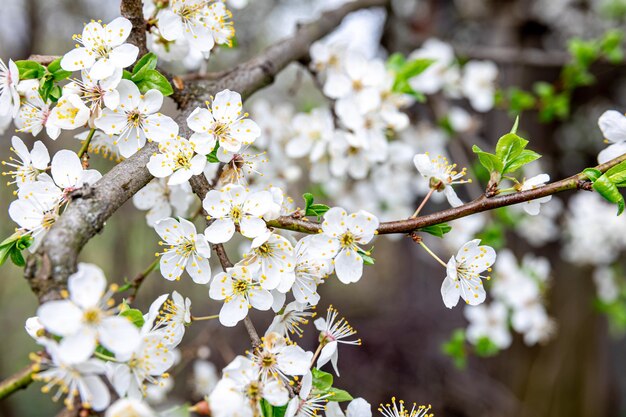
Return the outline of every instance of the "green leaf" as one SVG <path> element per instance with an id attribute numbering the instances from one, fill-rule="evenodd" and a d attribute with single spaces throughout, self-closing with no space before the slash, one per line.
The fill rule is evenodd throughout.
<path id="1" fill-rule="evenodd" d="M 541 155 L 531 150 L 525 149 L 518 157 L 508 163 L 504 168 L 503 173 L 510 173 L 514 172 L 523 166 L 540 158 L 541 158 Z"/>
<path id="2" fill-rule="evenodd" d="M 467 353 L 465 345 L 465 333 L 464 329 L 456 329 L 452 334 L 449 340 L 441 346 L 442 352 L 453 359 L 455 366 L 459 369 L 464 369 L 467 365 Z"/>
<path id="3" fill-rule="evenodd" d="M 49 93 L 49 95 L 50 99 L 54 102 L 56 102 L 61 98 L 62 94 L 62 90 L 60 86 L 56 85 L 54 85 L 51 89 Z"/>
<path id="4" fill-rule="evenodd" d="M 128 318 L 136 327 L 140 328 L 144 325 L 145 321 L 143 315 L 143 313 L 139 310 L 130 308 L 123 311 L 119 314 L 120 316 Z"/>
<path id="5" fill-rule="evenodd" d="M 25 260 L 20 251 L 16 248 L 12 248 L 10 252 L 10 257 L 12 261 L 16 266 L 21 267 L 25 266 Z"/>
<path id="6" fill-rule="evenodd" d="M 327 392 L 332 386 L 334 378 L 332 374 L 322 371 L 316 368 L 311 368 L 312 376 L 312 383 L 313 387 L 323 393 Z"/>
<path id="7" fill-rule="evenodd" d="M 284 416 L 286 412 L 288 404 L 279 407 L 275 406 L 272 407 L 272 411 L 273 417 L 284 417 Z"/>
<path id="8" fill-rule="evenodd" d="M 580 39 L 571 39 L 568 45 L 568 49 L 570 53 L 573 57 L 577 64 L 582 66 L 587 67 L 593 63 L 599 57 L 600 51 L 599 45 L 593 40 L 588 41 L 584 41 Z"/>
<path id="9" fill-rule="evenodd" d="M 33 240 L 30 235 L 21 235 L 18 231 L 0 243 L 0 265 L 3 265 L 9 257 L 13 263 L 18 266 L 21 267 L 25 266 L 25 260 L 20 251 L 26 250 L 31 245 Z"/>
<path id="10" fill-rule="evenodd" d="M 487 337 L 482 337 L 475 343 L 475 351 L 478 356 L 484 357 L 488 357 L 496 355 L 499 351 L 499 349 L 494 342 Z"/>
<path id="11" fill-rule="evenodd" d="M 310 193 L 303 194 L 303 198 L 305 201 L 305 216 L 314 216 L 318 218 L 318 219 L 326 213 L 330 208 L 329 206 L 322 204 L 314 204 L 314 196 Z"/>
<path id="12" fill-rule="evenodd" d="M 95 350 L 97 352 L 105 356 L 112 357 L 110 358 L 115 358 L 115 354 L 110 351 L 102 346 L 103 345 L 98 345 Z"/>
<path id="13" fill-rule="evenodd" d="M 424 227 L 419 229 L 419 231 L 431 234 L 432 235 L 441 238 L 447 233 L 451 231 L 452 229 L 453 228 L 446 223 L 441 223 L 439 224 Z"/>
<path id="14" fill-rule="evenodd" d="M 434 61 L 433 59 L 421 58 L 406 61 L 397 73 L 398 76 L 407 80 L 412 78 L 420 74 L 428 68 Z"/>
<path id="15" fill-rule="evenodd" d="M 593 182 L 595 182 L 599 177 L 603 175 L 604 174 L 600 171 L 594 168 L 587 168 L 583 170 L 583 172 L 587 177 L 587 178 Z"/>
<path id="16" fill-rule="evenodd" d="M 14 62 L 19 70 L 19 76 L 20 80 L 33 79 L 38 79 L 43 77 L 46 71 L 44 66 L 34 61 L 24 60 L 19 60 Z"/>
<path id="17" fill-rule="evenodd" d="M 131 80 L 132 78 L 132 73 L 127 70 L 123 70 L 123 74 L 122 78 L 124 79 Z"/>
<path id="18" fill-rule="evenodd" d="M 399 72 L 404 64 L 405 64 L 406 60 L 403 54 L 398 52 L 392 54 L 387 60 L 386 64 L 387 68 L 395 72 Z"/>
<path id="19" fill-rule="evenodd" d="M 53 81 L 58 82 L 64 80 L 68 78 L 72 75 L 72 71 L 67 71 L 62 68 L 60 63 L 62 58 L 58 58 L 50 63 L 47 68 L 47 70 L 53 77 Z"/>
<path id="20" fill-rule="evenodd" d="M 50 94 L 54 86 L 54 84 L 53 80 L 49 79 L 45 80 L 43 78 L 40 84 L 39 91 L 38 91 L 43 101 L 46 102 L 50 99 Z"/>
<path id="21" fill-rule="evenodd" d="M 516 134 L 518 129 L 519 121 L 520 118 L 519 115 L 517 115 L 514 123 L 511 129 L 510 133 L 512 134 Z"/>
<path id="22" fill-rule="evenodd" d="M 502 162 L 505 167 L 518 156 L 520 155 L 528 143 L 528 141 L 520 137 L 514 133 L 509 133 L 502 136 L 498 141 L 496 145 L 496 155 Z"/>
<path id="23" fill-rule="evenodd" d="M 347 391 L 340 389 L 332 387 L 328 391 L 331 395 L 328 399 L 328 401 L 339 402 L 351 401 L 353 398 Z"/>
<path id="24" fill-rule="evenodd" d="M 609 178 L 611 182 L 617 185 L 626 182 L 626 160 L 617 165 L 606 171 L 605 175 Z"/>
<path id="25" fill-rule="evenodd" d="M 477 145 L 473 145 L 472 149 L 478 156 L 480 162 L 490 173 L 496 171 L 501 173 L 503 166 L 502 161 L 495 155 L 481 150 Z"/>
<path id="26" fill-rule="evenodd" d="M 12 247 L 8 245 L 4 246 L 0 246 L 0 266 L 4 264 L 9 257 L 11 250 Z"/>
<path id="27" fill-rule="evenodd" d="M 370 256 L 373 249 L 366 252 L 361 249 L 360 248 L 357 252 L 361 257 L 363 260 L 365 265 L 374 265 L 375 261 L 375 259 L 374 258 Z"/>
<path id="28" fill-rule="evenodd" d="M 155 70 L 157 65 L 157 56 L 152 52 L 146 54 L 134 65 L 131 78 L 133 82 L 138 82 L 144 79 L 147 74 L 150 70 Z"/>
<path id="29" fill-rule="evenodd" d="M 166 77 L 164 76 L 156 70 L 152 69 L 149 69 L 145 71 L 142 79 L 136 83 L 141 93 L 145 94 L 149 90 L 155 89 L 161 92 L 164 96 L 168 96 L 173 94 L 173 89 Z"/>
<path id="30" fill-rule="evenodd" d="M 596 179 L 593 184 L 593 189 L 597 191 L 601 196 L 611 203 L 618 205 L 618 210 L 617 214 L 618 216 L 623 212 L 625 204 L 623 197 L 616 186 L 605 174 Z"/>
<path id="31" fill-rule="evenodd" d="M 261 409 L 262 411 L 263 417 L 283 417 L 285 414 L 288 405 L 281 406 L 279 407 L 273 406 L 266 400 L 262 398 L 260 402 Z"/>
<path id="32" fill-rule="evenodd" d="M 215 146 L 211 153 L 210 152 L 207 156 L 207 161 L 211 163 L 218 163 L 222 162 L 218 159 L 217 154 L 219 147 L 219 141 Z"/>

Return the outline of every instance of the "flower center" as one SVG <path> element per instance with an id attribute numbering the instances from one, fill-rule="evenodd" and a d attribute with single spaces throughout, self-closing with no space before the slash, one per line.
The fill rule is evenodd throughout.
<path id="1" fill-rule="evenodd" d="M 190 169 L 191 165 L 189 158 L 185 154 L 181 153 L 180 152 L 177 156 L 175 161 L 176 165 L 176 169 L 180 169 L 182 168 L 186 169 Z"/>
<path id="2" fill-rule="evenodd" d="M 42 226 L 44 229 L 49 230 L 55 222 L 56 220 L 56 216 L 53 212 L 49 212 L 44 215 L 42 221 Z"/>
<path id="3" fill-rule="evenodd" d="M 243 280 L 238 280 L 240 281 L 236 281 L 233 285 L 233 291 L 235 295 L 243 295 L 247 294 L 248 286 L 247 282 Z"/>
<path id="4" fill-rule="evenodd" d="M 352 233 L 350 232 L 346 232 L 345 234 L 341 236 L 340 241 L 341 246 L 344 248 L 349 248 L 353 246 L 355 241 L 355 239 Z"/>
<path id="5" fill-rule="evenodd" d="M 250 402 L 255 402 L 260 401 L 261 397 L 261 390 L 258 381 L 253 381 L 245 388 L 246 396 L 252 401 Z"/>
<path id="6" fill-rule="evenodd" d="M 273 251 L 271 247 L 268 243 L 265 243 L 256 248 L 256 253 L 261 256 L 263 257 L 267 257 L 271 256 Z"/>
<path id="7" fill-rule="evenodd" d="M 129 112 L 127 117 L 128 123 L 134 125 L 132 126 L 137 127 L 142 124 L 143 118 L 142 114 L 136 110 L 131 112 Z"/>
<path id="8" fill-rule="evenodd" d="M 93 309 L 89 309 L 84 312 L 83 318 L 86 323 L 90 325 L 95 325 L 100 323 L 102 317 L 102 313 L 99 309 L 95 308 L 91 308 Z"/>
<path id="9" fill-rule="evenodd" d="M 239 206 L 235 206 L 231 208 L 230 216 L 231 218 L 235 224 L 239 224 L 239 223 L 242 218 L 242 211 L 240 207 Z"/>

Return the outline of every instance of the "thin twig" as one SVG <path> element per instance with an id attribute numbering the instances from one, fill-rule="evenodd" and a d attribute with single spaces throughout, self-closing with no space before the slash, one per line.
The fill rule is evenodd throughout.
<path id="1" fill-rule="evenodd" d="M 425 227 L 442 223 L 461 218 L 474 214 L 537 199 L 569 190 L 579 189 L 590 190 L 591 184 L 583 173 L 579 173 L 570 177 L 539 187 L 530 190 L 488 198 L 484 195 L 466 204 L 431 214 L 410 219 L 406 219 L 381 223 L 377 231 L 380 234 L 409 233 Z M 303 233 L 319 233 L 321 229 L 320 223 L 307 220 L 298 219 L 288 216 L 282 216 L 277 219 L 267 222 L 268 227 L 297 231 Z M 603 173 L 612 167 L 626 160 L 626 154 L 594 167 Z"/>
<path id="2" fill-rule="evenodd" d="M 133 290 L 132 294 L 126 299 L 129 304 L 133 302 L 136 299 L 139 289 L 145 280 L 148 275 L 156 269 L 159 265 L 160 259 L 157 257 L 145 270 L 135 276 L 135 277 L 131 282 L 130 288 L 134 289 Z"/>

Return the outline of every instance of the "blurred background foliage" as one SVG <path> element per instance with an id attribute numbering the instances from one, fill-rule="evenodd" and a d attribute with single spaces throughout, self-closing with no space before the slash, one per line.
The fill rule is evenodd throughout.
<path id="1" fill-rule="evenodd" d="M 616 321 L 612 331 L 597 305 L 590 267 L 575 266 L 563 260 L 558 242 L 532 248 L 509 231 L 485 230 L 487 239 L 499 239 L 520 256 L 530 252 L 550 258 L 553 276 L 547 308 L 559 325 L 554 337 L 544 345 L 527 347 L 518 335 L 509 349 L 487 359 L 470 356 L 465 370 L 459 370 L 441 348 L 457 328 L 465 327 L 462 309 L 446 310 L 438 294 L 443 272 L 419 251 L 410 239 L 376 242 L 376 264 L 368 269 L 358 285 L 344 286 L 333 280 L 321 287 L 320 315 L 329 303 L 337 306 L 356 329 L 364 342 L 362 347 L 342 347 L 339 364 L 343 371 L 336 384 L 375 405 L 393 395 L 406 400 L 432 404 L 437 416 L 626 416 L 626 346 L 623 335 L 626 313 L 624 305 L 605 307 Z M 367 11 L 376 23 L 363 28 L 354 40 L 368 46 L 382 35 L 382 45 L 392 52 L 411 52 L 430 36 L 444 39 L 469 55 L 496 60 L 500 69 L 501 100 L 527 111 L 522 115 L 523 131 L 534 149 L 545 155 L 542 166 L 556 179 L 595 164 L 595 156 L 602 145 L 596 122 L 600 113 L 608 108 L 626 109 L 626 67 L 603 61 L 592 64 L 589 69 L 597 81 L 572 92 L 569 109 L 555 109 L 563 116 L 542 124 L 532 98 L 507 88 L 513 86 L 540 96 L 545 90 L 535 87 L 538 81 L 556 82 L 561 76 L 562 65 L 568 61 L 567 43 L 572 37 L 599 39 L 611 28 L 626 29 L 626 1 L 620 0 L 395 0 L 391 10 L 394 15 L 383 28 L 382 13 Z M 61 54 L 71 46 L 70 36 L 81 29 L 80 23 L 95 19 L 109 20 L 118 15 L 117 0 L 3 0 L 0 5 L 0 57 L 25 60 L 31 53 Z M 158 237 L 145 223 L 144 214 L 128 203 L 108 222 L 102 233 L 89 242 L 80 260 L 99 264 L 111 281 L 122 283 L 146 268 L 154 260 Z M 220 50 L 205 69 L 222 69 L 253 55 L 266 45 L 292 32 L 298 19 L 309 18 L 316 7 L 333 1 L 252 0 L 250 6 L 234 14 L 238 45 L 234 50 Z M 0 376 L 7 376 L 28 363 L 28 353 L 37 348 L 23 330 L 24 320 L 35 312 L 37 303 L 18 267 L 5 265 L 0 276 L 0 329 Z M 177 385 L 171 398 L 189 399 L 190 364 L 199 346 L 211 347 L 211 359 L 219 368 L 250 344 L 242 327 L 227 329 L 211 321 L 191 326 L 181 362 L 174 372 Z M 137 306 L 145 310 L 156 296 L 175 289 L 191 298 L 195 315 L 217 314 L 220 304 L 208 301 L 208 291 L 185 278 L 173 284 L 153 273 L 141 290 Z M 307 110 L 323 100 L 295 65 L 279 77 L 275 86 L 255 94 L 278 102 L 289 97 L 299 110 Z M 55 413 L 48 398 L 35 385 L 0 403 L 0 416 L 46 416 Z M 505 108 L 487 113 L 481 120 L 480 133 L 489 145 L 510 128 L 512 120 Z M 534 47 L 549 52 L 553 61 L 525 63 L 502 52 Z M 61 147 L 79 149 L 79 142 L 69 135 L 47 143 L 52 153 Z M 0 212 L 5 213 L 12 199 L 12 188 L 0 187 Z M 9 236 L 15 226 L 5 214 L 0 219 L 0 236 Z M 7 159 L 11 131 L 0 138 L 0 159 Z M 260 330 L 269 325 L 270 315 L 255 312 L 251 315 Z M 91 165 L 105 171 L 112 163 L 92 154 Z M 302 345 L 314 350 L 315 334 L 310 324 Z M 431 116 L 418 110 L 413 119 Z M 227 249 L 237 253 L 237 242 Z M 304 190 L 292 190 L 295 197 Z"/>

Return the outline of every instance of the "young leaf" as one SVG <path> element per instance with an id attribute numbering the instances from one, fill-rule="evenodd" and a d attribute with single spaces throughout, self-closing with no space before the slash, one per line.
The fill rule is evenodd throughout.
<path id="1" fill-rule="evenodd" d="M 34 61 L 24 60 L 20 60 L 18 61 L 14 61 L 19 71 L 19 76 L 20 80 L 33 79 L 38 79 L 43 77 L 46 71 L 44 66 Z"/>
<path id="2" fill-rule="evenodd" d="M 68 78 L 72 75 L 72 71 L 67 71 L 62 68 L 60 63 L 62 58 L 58 58 L 50 63 L 47 68 L 47 71 L 52 75 L 54 82 L 58 82 Z"/>
<path id="3" fill-rule="evenodd" d="M 450 226 L 446 223 L 441 223 L 439 224 L 433 225 L 421 228 L 419 231 L 425 232 L 437 237 L 442 238 L 444 235 L 452 230 L 452 227 Z"/>
<path id="4" fill-rule="evenodd" d="M 173 94 L 173 89 L 167 78 L 157 71 L 153 69 L 148 69 L 144 74 L 141 80 L 136 83 L 141 93 L 145 93 L 151 89 L 155 89 L 161 92 L 164 96 L 168 96 Z"/>
<path id="5" fill-rule="evenodd" d="M 477 342 L 474 348 L 477 355 L 483 357 L 488 357 L 496 355 L 499 351 L 499 349 L 494 342 L 487 337 L 481 337 Z"/>
<path id="6" fill-rule="evenodd" d="M 611 203 L 617 204 L 618 208 L 617 216 L 618 216 L 623 212 L 625 205 L 624 199 L 617 187 L 608 177 L 606 174 L 605 174 L 596 179 L 593 184 L 593 189 L 597 191 L 601 196 Z"/>
<path id="7" fill-rule="evenodd" d="M 365 265 L 374 265 L 375 261 L 370 255 L 372 250 L 366 252 L 361 249 L 359 249 L 357 253 L 360 255 L 363 260 Z"/>
<path id="8" fill-rule="evenodd" d="M 353 400 L 353 398 L 347 391 L 340 389 L 332 387 L 328 391 L 331 395 L 328 399 L 328 401 L 341 402 L 349 401 Z"/>
<path id="9" fill-rule="evenodd" d="M 207 161 L 211 163 L 217 163 L 222 162 L 218 159 L 217 154 L 219 147 L 219 143 L 216 143 L 216 144 L 212 152 L 207 155 Z"/>
<path id="10" fill-rule="evenodd" d="M 128 318 L 136 327 L 141 328 L 143 325 L 145 321 L 143 315 L 143 313 L 139 310 L 130 308 L 120 313 L 120 316 Z"/>
<path id="11" fill-rule="evenodd" d="M 593 182 L 595 182 L 599 177 L 603 175 L 602 172 L 594 168 L 587 168 L 583 170 L 583 172 L 587 177 L 587 178 Z"/>
<path id="12" fill-rule="evenodd" d="M 312 383 L 313 387 L 323 393 L 327 392 L 332 386 L 333 382 L 333 378 L 332 374 L 322 371 L 316 368 L 311 368 L 312 376 Z"/>
<path id="13" fill-rule="evenodd" d="M 452 334 L 449 340 L 441 346 L 442 352 L 453 359 L 455 366 L 459 369 L 464 369 L 467 364 L 467 352 L 465 346 L 465 333 L 464 329 L 456 329 Z"/>
<path id="14" fill-rule="evenodd" d="M 514 133 L 508 133 L 499 139 L 496 145 L 496 154 L 502 162 L 505 167 L 513 160 L 520 155 L 525 148 L 528 143 L 528 141 L 520 137 Z"/>
<path id="15" fill-rule="evenodd" d="M 502 161 L 495 155 L 481 150 L 477 145 L 473 145 L 472 149 L 478 156 L 480 162 L 490 173 L 496 171 L 501 173 L 503 166 Z"/>
<path id="16" fill-rule="evenodd" d="M 10 257 L 12 261 L 16 266 L 20 267 L 24 267 L 25 265 L 25 261 L 23 256 L 22 255 L 20 250 L 19 250 L 15 247 L 13 247 L 10 252 Z"/>
<path id="17" fill-rule="evenodd" d="M 157 65 L 157 56 L 152 52 L 146 54 L 137 62 L 133 68 L 131 80 L 137 82 L 143 80 L 147 73 L 151 70 L 155 70 Z"/>
<path id="18" fill-rule="evenodd" d="M 326 213 L 330 209 L 327 205 L 321 204 L 314 204 L 314 196 L 310 193 L 303 194 L 303 198 L 305 201 L 305 216 L 314 216 L 318 218 L 318 219 Z"/>
<path id="19" fill-rule="evenodd" d="M 605 175 L 609 178 L 611 182 L 617 185 L 621 185 L 622 183 L 626 182 L 626 160 L 606 171 Z"/>
<path id="20" fill-rule="evenodd" d="M 541 158 L 541 155 L 531 150 L 524 149 L 518 157 L 508 163 L 503 169 L 503 173 L 510 173 L 514 172 L 518 169 L 527 164 Z"/>
<path id="21" fill-rule="evenodd" d="M 518 127 L 519 123 L 519 115 L 517 115 L 514 124 L 510 132 L 512 134 L 516 134 L 517 132 Z"/>

